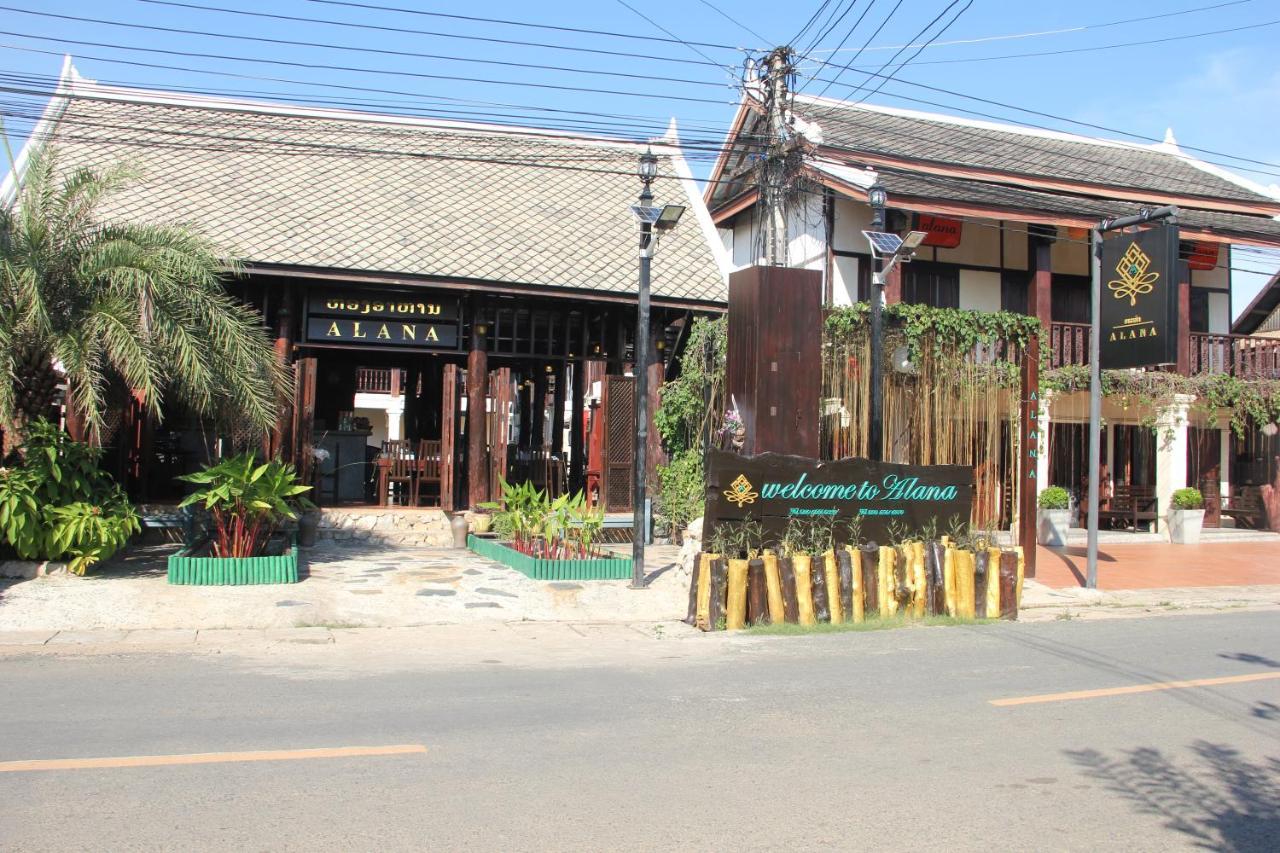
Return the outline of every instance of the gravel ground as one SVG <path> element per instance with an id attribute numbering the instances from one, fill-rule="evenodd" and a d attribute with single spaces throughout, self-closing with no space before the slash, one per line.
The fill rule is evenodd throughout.
<path id="1" fill-rule="evenodd" d="M 528 620 L 621 622 L 682 619 L 687 603 L 687 583 L 674 568 L 676 549 L 657 547 L 649 551 L 650 589 L 631 591 L 625 581 L 544 582 L 532 580 L 508 568 L 463 551 L 440 548 L 361 548 L 326 545 L 303 551 L 305 577 L 298 584 L 224 587 L 176 586 L 167 583 L 164 560 L 174 545 L 138 547 L 84 578 L 64 575 L 20 581 L 0 581 L 0 629 L 177 629 L 323 627 L 399 627 L 419 625 Z"/>

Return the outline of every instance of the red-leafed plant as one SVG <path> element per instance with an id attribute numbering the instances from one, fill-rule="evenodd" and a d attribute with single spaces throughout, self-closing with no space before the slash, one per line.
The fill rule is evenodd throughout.
<path id="1" fill-rule="evenodd" d="M 178 478 L 200 487 L 184 499 L 180 506 L 201 505 L 210 513 L 213 530 L 212 554 L 216 557 L 250 557 L 262 555 L 272 535 L 283 520 L 296 518 L 295 509 L 313 506 L 302 494 L 312 487 L 301 484 L 293 467 L 275 459 L 261 464 L 254 455 L 248 453 L 226 459 L 203 470 Z"/>

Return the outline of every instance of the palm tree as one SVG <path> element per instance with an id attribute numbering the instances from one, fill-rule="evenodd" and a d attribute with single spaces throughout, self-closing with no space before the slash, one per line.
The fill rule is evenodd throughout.
<path id="1" fill-rule="evenodd" d="M 66 378 L 68 411 L 82 419 L 91 440 L 97 440 L 113 401 L 108 389 L 122 384 L 136 393 L 157 418 L 166 396 L 182 402 L 196 415 L 247 423 L 265 432 L 276 422 L 279 401 L 288 395 L 287 370 L 275 354 L 257 313 L 225 293 L 223 278 L 238 273 L 238 265 L 192 227 L 102 221 L 102 203 L 136 177 L 124 164 L 100 170 L 82 168 L 62 174 L 55 149 L 43 148 L 30 159 L 14 203 L 0 208 L 0 414 L 7 446 L 24 423 L 48 412 L 56 396 L 56 364 Z"/>

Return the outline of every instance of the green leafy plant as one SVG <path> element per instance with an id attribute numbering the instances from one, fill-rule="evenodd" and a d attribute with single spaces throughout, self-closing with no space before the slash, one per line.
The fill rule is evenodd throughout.
<path id="1" fill-rule="evenodd" d="M 0 418 L 5 424 L 6 453 L 24 425 L 50 409 L 64 380 L 68 409 L 84 422 L 90 435 L 100 435 L 105 416 L 120 403 L 105 392 L 117 378 L 136 393 L 154 417 L 161 417 L 160 401 L 177 398 L 192 412 L 267 429 L 277 421 L 279 402 L 291 396 L 292 384 L 256 312 L 227 294 L 223 277 L 237 272 L 239 265 L 190 226 L 112 221 L 106 215 L 116 198 L 138 175 L 127 163 L 98 168 L 63 168 L 56 148 L 41 145 L 25 166 L 15 198 L 0 207 L 0 378 Z M 61 380 L 53 368 L 61 363 Z"/>
<path id="2" fill-rule="evenodd" d="M 703 515 L 705 500 L 705 486 L 702 450 L 690 448 L 677 453 L 667 465 L 661 465 L 657 467 L 658 486 L 655 504 L 655 513 L 660 524 L 665 525 L 672 535 L 677 536 L 689 523 Z"/>
<path id="3" fill-rule="evenodd" d="M 1203 495 L 1198 488 L 1188 487 L 1175 490 L 1172 495 L 1172 507 L 1176 510 L 1194 510 L 1203 509 L 1204 505 Z"/>
<path id="4" fill-rule="evenodd" d="M 1047 510 L 1064 510 L 1069 508 L 1069 493 L 1063 486 L 1049 486 L 1042 491 L 1037 499 L 1039 508 Z"/>
<path id="5" fill-rule="evenodd" d="M 500 479 L 502 493 L 500 501 L 480 504 L 479 508 L 493 512 L 495 532 L 509 540 L 512 548 L 524 554 L 551 559 L 585 559 L 599 555 L 593 544 L 605 526 L 603 508 L 588 507 L 584 492 L 552 498 L 528 482 L 515 485 Z"/>
<path id="6" fill-rule="evenodd" d="M 277 460 L 260 463 L 255 455 L 247 453 L 225 459 L 179 479 L 198 487 L 180 503 L 180 508 L 199 504 L 210 513 L 213 530 L 213 555 L 217 557 L 250 557 L 262 555 L 271 537 L 284 519 L 295 519 L 297 508 L 309 508 L 313 504 L 302 495 L 312 488 L 300 482 L 294 467 Z"/>
<path id="7" fill-rule="evenodd" d="M 67 434 L 41 418 L 27 424 L 15 467 L 0 468 L 0 534 L 4 548 L 20 559 L 66 560 L 70 572 L 83 575 L 91 565 L 114 554 L 141 528 L 138 517 L 119 486 L 99 468 L 100 450 L 72 440 Z"/>

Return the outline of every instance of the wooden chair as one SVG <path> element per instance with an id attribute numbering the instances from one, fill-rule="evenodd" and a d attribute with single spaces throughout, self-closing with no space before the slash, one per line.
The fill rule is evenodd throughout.
<path id="1" fill-rule="evenodd" d="M 1220 510 L 1221 515 L 1232 518 L 1236 523 L 1237 527 L 1244 526 L 1260 529 L 1265 529 L 1266 525 L 1264 508 L 1261 499 L 1259 487 L 1246 486 L 1231 489 L 1228 505 Z"/>
<path id="2" fill-rule="evenodd" d="M 441 481 L 441 440 L 419 440 L 417 455 L 417 485 L 414 501 L 416 507 L 423 491 L 423 486 L 434 483 L 439 502 Z"/>
<path id="3" fill-rule="evenodd" d="M 386 461 L 384 482 L 385 488 L 380 495 L 380 504 L 386 505 L 391 502 L 391 494 L 398 483 L 402 488 L 401 497 L 395 504 L 404 505 L 404 492 L 408 492 L 410 506 L 417 504 L 418 492 L 416 462 L 413 457 L 409 442 L 405 440 L 389 440 L 383 442 L 383 456 Z"/>
<path id="4" fill-rule="evenodd" d="M 1139 521 L 1155 522 L 1158 518 L 1156 497 L 1152 486 L 1140 485 L 1116 484 L 1113 488 L 1112 498 L 1108 509 L 1099 511 L 1099 521 L 1121 522 L 1127 527 L 1131 526 L 1137 532 Z"/>

